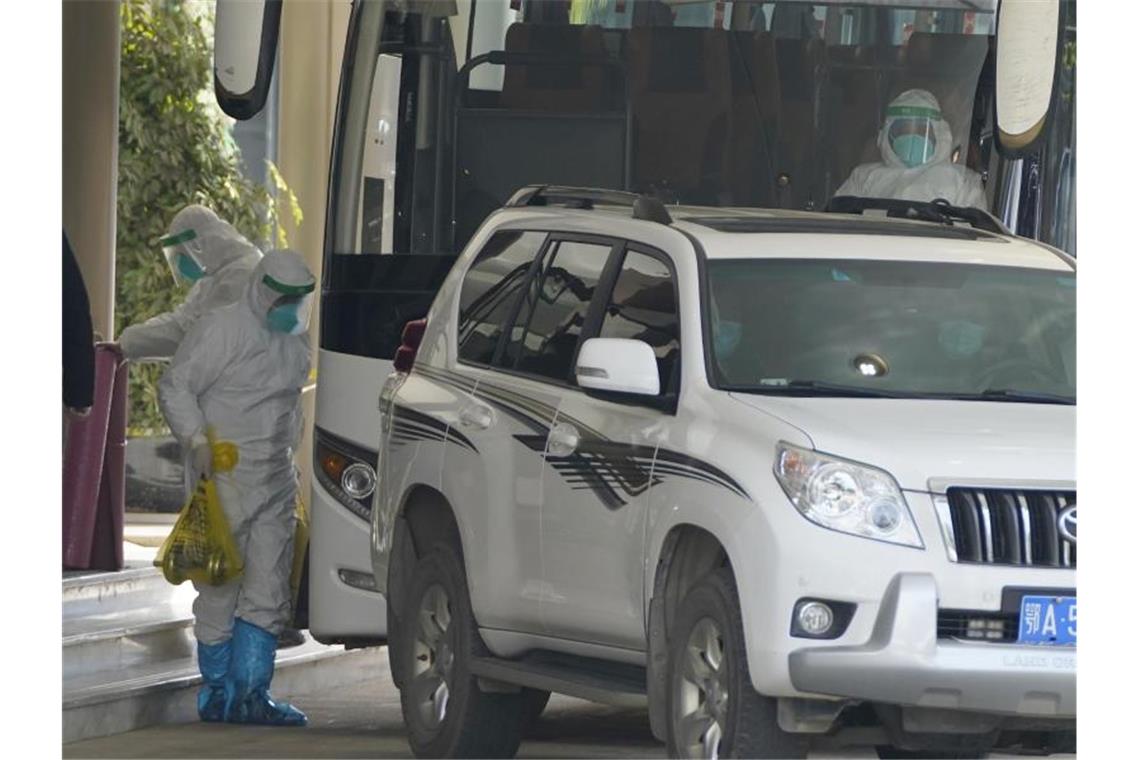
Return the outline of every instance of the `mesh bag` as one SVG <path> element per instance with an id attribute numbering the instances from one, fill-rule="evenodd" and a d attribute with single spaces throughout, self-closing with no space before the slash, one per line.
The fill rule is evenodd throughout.
<path id="1" fill-rule="evenodd" d="M 199 480 L 191 499 L 182 509 L 172 530 L 155 557 L 154 564 L 161 568 L 167 581 L 176 586 L 187 580 L 212 585 L 222 585 L 240 576 L 243 570 L 243 561 L 218 498 L 215 481 L 203 478 Z M 237 461 L 236 447 L 231 443 L 218 443 L 211 440 L 214 451 L 214 469 L 221 472 L 232 470 Z"/>

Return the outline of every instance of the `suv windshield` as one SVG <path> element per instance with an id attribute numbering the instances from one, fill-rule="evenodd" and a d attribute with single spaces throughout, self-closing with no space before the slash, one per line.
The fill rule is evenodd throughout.
<path id="1" fill-rule="evenodd" d="M 1072 403 L 1075 399 L 1075 273 L 970 264 L 851 260 L 730 259 L 709 261 L 704 307 L 710 338 L 707 349 L 713 384 L 723 389 L 776 394 L 819 395 L 867 395 Z"/>

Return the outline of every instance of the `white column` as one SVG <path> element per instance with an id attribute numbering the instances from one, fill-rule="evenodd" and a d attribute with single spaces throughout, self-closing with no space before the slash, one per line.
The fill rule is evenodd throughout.
<path id="1" fill-rule="evenodd" d="M 63 224 L 81 269 L 90 300 L 94 330 L 109 340 L 113 336 L 116 223 L 120 33 L 119 0 L 65 0 L 62 11 L 63 41 L 62 164 L 63 168 L 62 209 Z"/>

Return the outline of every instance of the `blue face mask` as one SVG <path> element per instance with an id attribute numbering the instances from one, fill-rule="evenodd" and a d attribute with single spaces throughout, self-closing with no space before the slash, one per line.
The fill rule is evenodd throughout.
<path id="1" fill-rule="evenodd" d="M 270 330 L 288 334 L 293 334 L 297 332 L 300 325 L 298 313 L 299 309 L 299 303 L 291 303 L 272 307 L 267 313 L 266 322 Z"/>
<path id="2" fill-rule="evenodd" d="M 714 345 L 716 356 L 720 359 L 726 359 L 734 353 L 740 342 L 742 333 L 742 324 L 734 321 L 717 321 L 714 326 Z"/>
<path id="3" fill-rule="evenodd" d="M 934 145 L 932 140 L 924 135 L 908 134 L 894 138 L 891 142 L 892 150 L 908 168 L 914 168 L 928 162 L 933 155 Z"/>
<path id="4" fill-rule="evenodd" d="M 202 278 L 205 274 L 204 270 L 200 267 L 194 259 L 183 253 L 177 255 L 177 266 L 179 273 L 189 281 L 194 282 Z"/>

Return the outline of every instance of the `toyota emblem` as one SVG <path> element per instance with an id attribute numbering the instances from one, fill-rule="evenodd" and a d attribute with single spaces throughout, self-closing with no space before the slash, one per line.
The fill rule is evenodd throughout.
<path id="1" fill-rule="evenodd" d="M 1060 535 L 1067 541 L 1075 544 L 1077 540 L 1077 506 L 1074 504 L 1062 509 L 1058 516 L 1057 524 Z"/>

